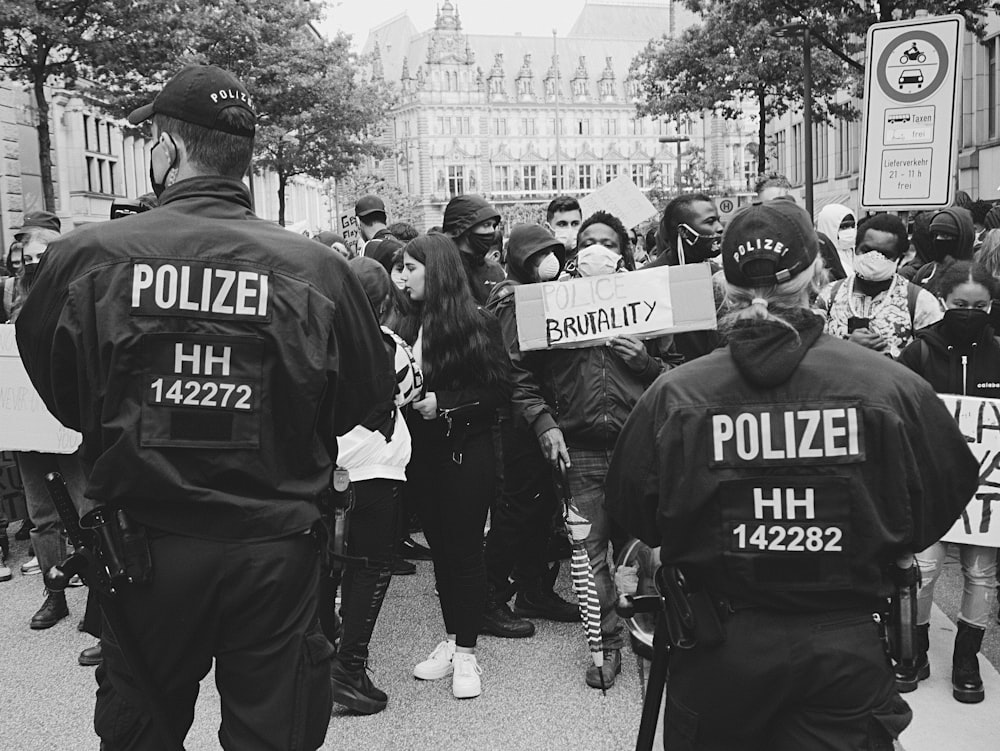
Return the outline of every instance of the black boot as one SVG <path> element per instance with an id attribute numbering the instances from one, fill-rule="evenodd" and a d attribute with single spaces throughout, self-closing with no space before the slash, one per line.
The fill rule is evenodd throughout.
<path id="1" fill-rule="evenodd" d="M 977 655 L 980 649 L 985 629 L 971 625 L 959 620 L 953 655 L 953 671 L 952 675 L 953 697 L 958 701 L 964 703 L 978 703 L 984 701 L 984 690 Z"/>
<path id="2" fill-rule="evenodd" d="M 496 591 L 493 587 L 488 587 L 485 607 L 480 632 L 503 638 L 525 638 L 533 636 L 535 632 L 534 624 L 515 615 L 505 601 L 499 601 Z"/>
<path id="3" fill-rule="evenodd" d="M 342 633 L 339 651 L 333 662 L 331 675 L 334 701 L 356 712 L 363 714 L 372 714 L 382 711 L 387 703 L 387 695 L 372 684 L 366 670 L 370 641 L 391 577 L 390 572 L 367 568 L 355 568 L 345 572 L 342 587 Z"/>
<path id="4" fill-rule="evenodd" d="M 916 653 L 912 667 L 902 665 L 897 663 L 894 667 L 897 690 L 901 693 L 913 692 L 918 686 L 919 681 L 927 679 L 930 674 L 928 655 L 929 643 L 929 624 L 918 625 L 915 635 L 916 639 Z"/>
<path id="5" fill-rule="evenodd" d="M 46 590 L 46 598 L 42 606 L 31 619 L 30 628 L 34 630 L 47 629 L 55 625 L 63 618 L 67 617 L 69 613 L 64 593 L 50 590 Z"/>
<path id="6" fill-rule="evenodd" d="M 517 615 L 523 617 L 537 617 L 559 622 L 578 622 L 580 618 L 580 611 L 577 604 L 568 602 L 554 592 L 553 586 L 559 570 L 558 561 L 549 569 L 548 573 L 531 582 L 526 582 L 522 585 L 514 601 L 513 612 Z"/>

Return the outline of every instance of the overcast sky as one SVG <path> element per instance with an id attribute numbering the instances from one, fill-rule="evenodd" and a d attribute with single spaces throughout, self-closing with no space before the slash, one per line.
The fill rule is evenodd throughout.
<path id="1" fill-rule="evenodd" d="M 458 0 L 457 7 L 464 32 L 476 34 L 512 34 L 519 31 L 528 36 L 550 36 L 554 27 L 561 36 L 568 32 L 584 5 L 585 0 L 469 0 Z M 322 28 L 329 33 L 342 30 L 354 36 L 354 46 L 360 50 L 366 40 L 369 29 L 406 12 L 419 32 L 433 28 L 436 7 L 445 0 L 327 0 L 327 19 Z"/>

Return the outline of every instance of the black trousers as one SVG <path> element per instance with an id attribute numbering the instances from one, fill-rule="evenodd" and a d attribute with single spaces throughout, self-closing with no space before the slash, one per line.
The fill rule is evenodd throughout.
<path id="1" fill-rule="evenodd" d="M 353 559 L 341 564 L 342 569 L 336 574 L 324 570 L 320 584 L 320 616 L 324 632 L 332 643 L 337 637 L 334 611 L 337 586 L 342 586 L 340 660 L 350 667 L 363 666 L 369 657 L 368 645 L 391 577 L 389 565 L 394 555 L 398 539 L 399 518 L 402 513 L 402 481 L 379 478 L 352 482 L 353 507 L 350 512 L 346 547 L 348 556 L 370 558 L 369 566 Z"/>
<path id="2" fill-rule="evenodd" d="M 520 586 L 533 585 L 543 579 L 548 570 L 546 558 L 547 547 L 557 503 L 552 480 L 552 468 L 545 459 L 533 430 L 521 419 L 503 419 L 500 424 L 503 465 L 503 485 L 501 498 L 492 517 L 485 553 L 488 582 L 499 600 L 509 600 L 509 580 L 516 567 L 516 577 Z"/>
<path id="3" fill-rule="evenodd" d="M 154 575 L 152 584 L 131 589 L 121 596 L 121 610 L 161 697 L 169 723 L 179 739 L 190 730 L 200 683 L 215 662 L 215 676 L 223 707 L 219 737 L 222 748 L 244 751 L 316 750 L 324 741 L 332 704 L 330 677 L 331 646 L 320 629 L 316 616 L 318 552 L 313 535 L 300 535 L 273 541 L 250 543 L 216 542 L 167 534 L 151 538 Z M 94 727 L 106 751 L 161 749 L 154 726 L 143 705 L 138 688 L 105 619 L 102 635 L 103 663 L 97 670 L 98 689 Z"/>
<path id="4" fill-rule="evenodd" d="M 483 535 L 487 513 L 495 493 L 495 455 L 491 430 L 488 425 L 467 434 L 459 447 L 431 427 L 413 430 L 413 453 L 407 472 L 408 481 L 420 503 L 420 516 L 431 551 L 446 633 L 456 635 L 457 646 L 470 648 L 476 645 L 485 605 L 486 581 L 483 547 Z"/>
<path id="5" fill-rule="evenodd" d="M 816 614 L 788 614 L 758 608 L 736 611 L 725 625 L 726 641 L 716 648 L 673 649 L 670 658 L 664 738 L 665 751 L 849 751 L 892 750 L 892 742 L 912 720 L 912 712 L 896 690 L 894 676 L 870 612 L 844 611 Z"/>

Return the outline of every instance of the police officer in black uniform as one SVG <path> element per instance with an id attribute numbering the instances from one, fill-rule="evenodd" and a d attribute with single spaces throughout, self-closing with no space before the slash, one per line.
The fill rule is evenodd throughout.
<path id="1" fill-rule="evenodd" d="M 661 546 L 661 562 L 677 586 L 673 594 L 696 615 L 691 648 L 671 650 L 665 714 L 664 748 L 720 750 L 889 749 L 912 715 L 898 694 L 873 614 L 883 610 L 892 586 L 888 567 L 940 538 L 960 514 L 977 486 L 977 465 L 953 419 L 934 392 L 901 366 L 865 349 L 823 334 L 823 321 L 807 309 L 810 296 L 824 276 L 817 238 L 807 214 L 788 199 L 781 198 L 741 210 L 726 229 L 722 251 L 729 313 L 722 322 L 729 346 L 663 375 L 639 400 L 619 439 L 607 479 L 609 513 L 649 546 Z"/>
<path id="2" fill-rule="evenodd" d="M 18 342 L 27 371 L 49 409 L 65 424 L 82 432 L 84 460 L 92 465 L 86 496 L 123 512 L 145 529 L 153 567 L 150 583 L 124 588 L 117 601 L 160 698 L 162 713 L 153 713 L 106 622 L 102 635 L 103 665 L 99 668 L 95 726 L 105 750 L 161 748 L 164 734 L 182 740 L 191 725 L 199 683 L 213 665 L 222 702 L 221 745 L 228 749 L 315 749 L 323 743 L 331 708 L 330 649 L 316 618 L 318 545 L 311 531 L 319 518 L 317 502 L 329 489 L 337 451 L 336 437 L 356 425 L 393 390 L 391 366 L 369 301 L 344 260 L 321 245 L 255 217 L 243 178 L 251 159 L 256 119 L 251 95 L 236 77 L 213 66 L 191 66 L 174 75 L 153 102 L 131 113 L 132 124 L 153 119 L 150 177 L 161 204 L 152 211 L 80 229 L 51 245 L 17 326 Z M 170 732 L 160 732 L 158 715 L 165 715 Z"/>

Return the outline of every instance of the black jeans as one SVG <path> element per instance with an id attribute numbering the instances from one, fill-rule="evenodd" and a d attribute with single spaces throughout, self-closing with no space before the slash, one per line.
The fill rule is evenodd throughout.
<path id="1" fill-rule="evenodd" d="M 516 577 L 521 587 L 536 585 L 548 572 L 546 553 L 557 501 L 552 480 L 552 469 L 544 457 L 534 432 L 522 419 L 503 419 L 500 424 L 503 462 L 503 486 L 501 499 L 492 518 L 485 553 L 488 582 L 499 600 L 509 600 L 509 580 L 516 566 Z"/>
<path id="2" fill-rule="evenodd" d="M 434 426 L 422 426 L 413 431 L 413 454 L 407 470 L 408 481 L 420 503 L 419 510 L 426 538 L 430 547 L 446 632 L 455 635 L 457 646 L 470 648 L 476 645 L 485 606 L 486 578 L 483 548 L 483 534 L 487 513 L 495 494 L 495 455 L 491 429 L 487 425 L 465 435 L 459 449 Z"/>
<path id="3" fill-rule="evenodd" d="M 191 725 L 200 683 L 215 662 L 215 677 L 222 705 L 219 739 L 223 748 L 243 751 L 274 748 L 312 750 L 323 744 L 332 706 L 330 671 L 332 648 L 320 629 L 315 615 L 319 552 L 312 534 L 254 543 L 221 542 L 164 534 L 150 539 L 154 571 L 152 584 L 126 590 L 120 598 L 121 610 L 150 674 L 151 682 L 160 692 L 168 721 L 178 739 L 185 737 Z M 156 731 L 120 649 L 105 620 L 102 633 L 103 663 L 97 670 L 98 691 L 95 712 L 95 729 L 107 751 L 161 749 Z"/>

